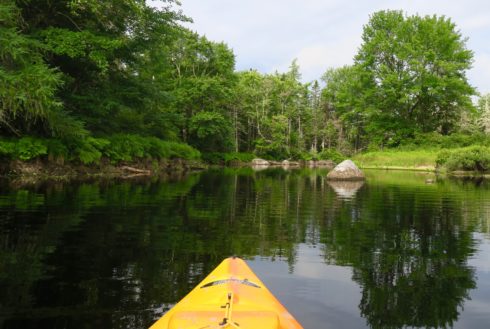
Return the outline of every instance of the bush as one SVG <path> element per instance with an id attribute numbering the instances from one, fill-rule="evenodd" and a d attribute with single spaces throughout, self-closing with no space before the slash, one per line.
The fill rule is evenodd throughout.
<path id="1" fill-rule="evenodd" d="M 447 162 L 451 155 L 452 155 L 453 151 L 445 149 L 445 150 L 438 152 L 436 159 L 436 167 L 440 167 L 445 166 Z"/>
<path id="2" fill-rule="evenodd" d="M 484 172 L 490 170 L 490 148 L 486 147 L 476 146 L 452 151 L 448 154 L 445 163 L 446 168 L 450 171 L 462 170 Z M 441 158 L 441 162 L 446 155 L 442 153 Z"/>
<path id="3" fill-rule="evenodd" d="M 68 157 L 69 153 L 69 151 L 65 144 L 63 144 L 60 140 L 54 139 L 49 139 L 51 140 L 47 140 L 46 144 L 48 149 L 48 156 L 56 158 L 62 158 L 64 159 Z"/>
<path id="4" fill-rule="evenodd" d="M 404 149 L 418 149 L 422 147 L 427 148 L 458 148 L 467 147 L 473 145 L 483 145 L 490 146 L 490 140 L 489 136 L 482 133 L 470 134 L 456 133 L 449 135 L 442 135 L 433 131 L 432 133 L 419 133 L 415 134 L 414 138 L 405 140 L 400 146 Z"/>
<path id="5" fill-rule="evenodd" d="M 448 150 L 443 150 L 438 153 L 436 161 L 437 166 L 445 166 L 450 171 L 462 170 L 471 171 L 478 171 L 482 172 L 490 170 L 490 148 L 481 146 L 474 146 L 470 147 Z"/>
<path id="6" fill-rule="evenodd" d="M 75 153 L 75 157 L 84 164 L 90 164 L 99 162 L 99 161 L 102 156 L 102 152 L 106 146 L 110 144 L 110 143 L 107 139 L 89 137 L 82 140 L 78 141 L 74 151 Z"/>
<path id="7" fill-rule="evenodd" d="M 186 144 L 161 140 L 155 137 L 144 137 L 136 135 L 114 135 L 109 138 L 109 144 L 103 150 L 104 155 L 114 162 L 131 161 L 138 159 L 161 159 L 165 158 L 170 159 L 175 158 L 190 159 L 199 159 L 201 155 L 199 151 Z"/>
<path id="8" fill-rule="evenodd" d="M 171 145 L 167 142 L 161 140 L 155 137 L 148 137 L 147 140 L 146 151 L 151 158 L 155 159 L 170 158 L 172 154 L 171 147 Z"/>
<path id="9" fill-rule="evenodd" d="M 225 163 L 229 163 L 229 162 L 234 160 L 242 162 L 250 162 L 257 157 L 255 155 L 251 153 L 233 152 L 231 153 L 225 153 L 224 155 L 224 159 Z"/>
<path id="10" fill-rule="evenodd" d="M 48 150 L 46 145 L 42 140 L 30 137 L 23 137 L 16 143 L 15 152 L 15 156 L 19 159 L 25 161 L 38 157 L 42 155 L 46 155 Z"/>
<path id="11" fill-rule="evenodd" d="M 170 158 L 178 158 L 190 160 L 196 160 L 201 158 L 201 153 L 196 149 L 187 144 L 180 143 L 174 142 L 160 141 L 163 143 L 167 143 L 170 148 Z"/>
<path id="12" fill-rule="evenodd" d="M 136 158 L 142 158 L 146 155 L 143 137 L 136 135 L 121 135 L 114 135 L 108 138 L 109 143 L 103 150 L 103 154 L 107 157 L 112 161 L 117 163 L 123 161 L 131 161 Z M 152 144 L 148 143 L 148 147 Z"/>
<path id="13" fill-rule="evenodd" d="M 346 159 L 346 157 L 335 149 L 324 149 L 318 154 L 318 158 L 321 160 L 331 160 L 335 162 L 335 163 L 339 163 Z"/>
<path id="14" fill-rule="evenodd" d="M 207 152 L 202 155 L 202 159 L 206 162 L 212 164 L 220 165 L 225 164 L 229 164 L 231 161 L 250 162 L 257 157 L 251 153 L 233 152 L 229 153 L 213 152 Z"/>
<path id="15" fill-rule="evenodd" d="M 203 153 L 202 158 L 206 163 L 217 165 L 221 165 L 225 163 L 225 153 L 217 152 L 206 152 L 208 153 Z"/>
<path id="16" fill-rule="evenodd" d="M 12 141 L 8 140 L 0 140 L 0 157 L 4 157 L 9 158 L 13 157 L 15 153 L 16 143 Z"/>
<path id="17" fill-rule="evenodd" d="M 14 159 L 19 159 L 25 161 L 45 155 L 48 155 L 50 160 L 57 159 L 68 159 L 88 164 L 97 163 L 103 155 L 113 162 L 130 161 L 138 159 L 165 159 L 178 158 L 190 160 L 196 159 L 200 159 L 201 155 L 199 151 L 186 144 L 181 143 L 164 141 L 154 137 L 144 137 L 137 135 L 126 135 L 121 134 L 111 136 L 107 138 L 98 138 L 90 137 L 66 141 L 55 139 L 42 139 L 30 137 L 24 137 L 19 140 L 0 139 L 0 157 Z"/>

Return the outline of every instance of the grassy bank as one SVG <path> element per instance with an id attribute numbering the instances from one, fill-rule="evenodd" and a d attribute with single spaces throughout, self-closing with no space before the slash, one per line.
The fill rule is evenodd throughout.
<path id="1" fill-rule="evenodd" d="M 363 153 L 354 156 L 353 159 L 361 168 L 406 170 L 423 171 L 432 171 L 439 170 L 446 171 L 451 174 L 465 174 L 474 175 L 490 173 L 490 147 L 482 145 L 473 145 L 468 147 L 444 148 L 442 149 L 438 148 L 410 150 L 396 149 Z"/>
<path id="2" fill-rule="evenodd" d="M 369 152 L 355 155 L 353 159 L 360 168 L 386 169 L 409 170 L 430 171 L 434 171 L 436 168 L 436 161 L 439 150 L 432 149 L 410 150 L 400 150 L 395 149 L 391 150 Z"/>

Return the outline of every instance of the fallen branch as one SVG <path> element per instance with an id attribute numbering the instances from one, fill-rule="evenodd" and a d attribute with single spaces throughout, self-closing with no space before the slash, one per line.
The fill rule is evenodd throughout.
<path id="1" fill-rule="evenodd" d="M 144 169 L 140 169 L 128 166 L 123 166 L 119 169 L 123 170 L 128 171 L 132 173 L 135 173 L 143 175 L 150 175 L 152 171 Z"/>

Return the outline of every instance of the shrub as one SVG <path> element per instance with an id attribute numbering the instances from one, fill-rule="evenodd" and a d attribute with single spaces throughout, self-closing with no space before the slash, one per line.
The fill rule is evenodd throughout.
<path id="1" fill-rule="evenodd" d="M 224 155 L 224 159 L 225 163 L 229 163 L 231 161 L 236 160 L 242 162 L 250 162 L 257 157 L 254 154 L 250 153 L 237 152 L 233 152 L 231 153 L 225 153 Z"/>
<path id="2" fill-rule="evenodd" d="M 170 153 L 170 158 L 179 158 L 191 160 L 195 160 L 201 158 L 201 153 L 196 149 L 187 144 L 173 142 L 161 141 L 168 144 L 170 148 L 171 152 Z"/>
<path id="3" fill-rule="evenodd" d="M 69 156 L 69 151 L 66 145 L 62 143 L 63 142 L 57 139 L 49 139 L 45 141 L 47 146 L 48 152 L 48 158 L 50 161 L 54 160 L 64 162 Z"/>
<path id="4" fill-rule="evenodd" d="M 457 133 L 449 135 L 442 135 L 433 131 L 432 133 L 419 133 L 415 134 L 414 138 L 405 140 L 401 145 L 403 149 L 419 149 L 420 147 L 431 148 L 456 148 L 467 147 L 473 145 L 490 145 L 490 140 L 489 136 L 482 133 L 469 134 Z"/>
<path id="5" fill-rule="evenodd" d="M 445 149 L 439 152 L 438 153 L 436 159 L 436 166 L 439 167 L 445 166 L 449 158 L 453 152 L 453 151 Z"/>
<path id="6" fill-rule="evenodd" d="M 85 164 L 97 163 L 102 156 L 102 150 L 110 143 L 107 139 L 89 137 L 79 141 L 78 142 L 75 148 L 75 152 L 76 158 Z"/>
<path id="7" fill-rule="evenodd" d="M 11 157 L 15 155 L 15 150 L 16 146 L 15 142 L 8 140 L 0 140 L 0 157 L 12 158 Z"/>
<path id="8" fill-rule="evenodd" d="M 131 161 L 136 158 L 143 158 L 147 153 L 145 149 L 145 144 L 148 144 L 147 150 L 151 150 L 151 142 L 146 143 L 143 137 L 136 135 L 129 135 L 117 134 L 119 135 L 114 135 L 108 138 L 109 143 L 103 150 L 103 154 L 114 162 Z"/>
<path id="9" fill-rule="evenodd" d="M 484 172 L 490 170 L 490 148 L 486 147 L 477 146 L 473 146 L 468 148 L 456 150 L 450 153 L 445 163 L 446 168 L 450 171 L 463 170 Z"/>
<path id="10" fill-rule="evenodd" d="M 220 165 L 224 163 L 225 163 L 225 153 L 217 152 L 205 152 L 207 153 L 203 153 L 202 158 L 206 163 L 217 165 L 219 164 Z"/>
<path id="11" fill-rule="evenodd" d="M 168 142 L 163 141 L 155 137 L 149 137 L 148 139 L 147 137 L 146 151 L 151 158 L 155 159 L 170 158 L 171 154 L 172 154 L 171 147 Z"/>
<path id="12" fill-rule="evenodd" d="M 104 138 L 98 138 L 90 137 L 79 139 L 64 140 L 52 139 L 41 139 L 30 137 L 24 137 L 19 140 L 0 139 L 0 157 L 8 158 L 12 159 L 17 158 L 25 161 L 48 154 L 50 160 L 68 159 L 81 162 L 85 164 L 97 163 L 103 155 L 113 162 L 130 161 L 138 159 L 148 159 L 179 158 L 191 160 L 198 159 L 202 156 L 199 151 L 186 144 L 161 140 L 155 137 L 145 137 L 137 135 L 119 134 Z"/>
<path id="13" fill-rule="evenodd" d="M 16 143 L 15 152 L 15 156 L 19 159 L 25 161 L 47 154 L 47 146 L 42 140 L 30 137 L 23 137 Z"/>
<path id="14" fill-rule="evenodd" d="M 346 157 L 335 149 L 324 149 L 318 154 L 318 158 L 321 160 L 331 160 L 335 162 L 335 163 L 339 163 L 343 161 Z"/>
<path id="15" fill-rule="evenodd" d="M 155 137 L 144 137 L 136 135 L 120 135 L 110 136 L 109 143 L 103 150 L 104 155 L 114 162 L 129 161 L 146 158 L 149 159 L 177 158 L 188 159 L 199 159 L 201 155 L 199 151 L 186 144 L 161 140 Z"/>

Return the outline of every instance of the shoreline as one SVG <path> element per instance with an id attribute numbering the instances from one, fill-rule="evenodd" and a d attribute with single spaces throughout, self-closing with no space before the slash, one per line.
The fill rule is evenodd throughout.
<path id="1" fill-rule="evenodd" d="M 268 168 L 299 169 L 316 169 L 307 165 L 291 166 L 285 166 L 276 164 L 268 166 L 255 166 L 251 163 L 242 162 L 229 165 L 211 165 L 198 160 L 171 159 L 153 160 L 145 160 L 115 164 L 104 159 L 98 164 L 88 165 L 69 163 L 57 163 L 53 161 L 39 159 L 31 161 L 14 160 L 0 165 L 0 179 L 6 180 L 37 181 L 69 181 L 97 179 L 124 179 L 165 176 L 200 171 L 210 168 L 241 168 L 246 167 L 264 170 Z M 359 166 L 360 169 L 369 170 L 401 171 L 422 172 L 459 178 L 481 178 L 490 179 L 490 173 L 484 173 L 472 171 L 462 171 L 448 172 L 444 170 L 440 170 L 434 166 L 405 167 L 401 166 Z"/>
<path id="2" fill-rule="evenodd" d="M 36 159 L 38 160 L 28 161 L 13 160 L 0 165 L 0 178 L 4 179 L 37 180 L 69 181 L 82 179 L 107 178 L 155 177 L 163 174 L 182 173 L 204 170 L 209 166 L 200 161 L 179 159 L 145 160 L 114 164 L 107 160 L 102 160 L 97 164 L 87 165 L 71 163 L 60 163 L 53 161 Z"/>
<path id="3" fill-rule="evenodd" d="M 438 171 L 435 166 L 429 166 L 413 167 L 393 166 L 359 166 L 360 169 L 377 170 L 390 170 L 407 171 L 426 172 L 430 172 L 437 173 Z"/>
<path id="4" fill-rule="evenodd" d="M 451 177 L 460 178 L 481 178 L 490 179 L 490 172 L 465 171 L 457 171 L 449 172 L 445 170 L 440 170 L 433 166 L 415 167 L 390 166 L 385 166 L 381 167 L 377 166 L 360 166 L 360 169 L 375 170 L 401 171 L 423 172 L 428 173 L 432 173 L 438 175 L 443 175 Z"/>

